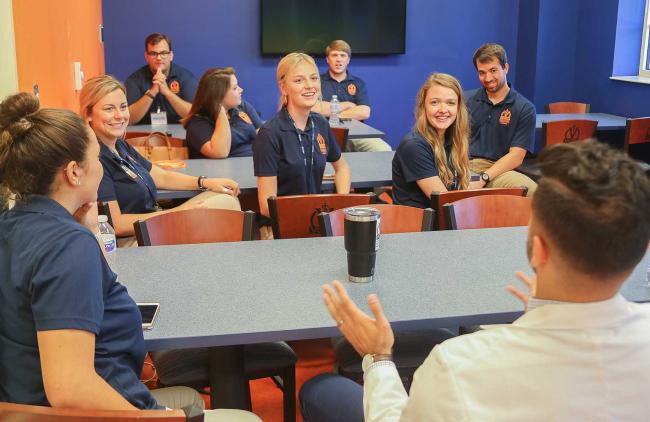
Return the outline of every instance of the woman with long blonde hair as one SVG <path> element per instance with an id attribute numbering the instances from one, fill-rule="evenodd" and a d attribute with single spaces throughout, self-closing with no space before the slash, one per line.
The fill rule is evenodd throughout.
<path id="1" fill-rule="evenodd" d="M 449 74 L 433 73 L 426 80 L 420 89 L 416 100 L 415 115 L 416 121 L 415 126 L 402 140 L 396 152 L 392 163 L 393 197 L 396 204 L 407 205 L 423 208 L 429 207 L 431 193 L 468 188 L 470 180 L 468 147 L 469 131 L 469 119 L 464 100 L 462 88 L 458 80 Z"/>

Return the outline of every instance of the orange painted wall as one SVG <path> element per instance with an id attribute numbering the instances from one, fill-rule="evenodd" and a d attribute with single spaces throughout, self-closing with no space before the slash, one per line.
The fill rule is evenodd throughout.
<path id="1" fill-rule="evenodd" d="M 41 105 L 47 107 L 67 108 L 76 111 L 78 107 L 78 98 L 79 92 L 74 90 L 74 62 L 79 60 L 86 79 L 93 76 L 104 73 L 104 49 L 99 37 L 99 27 L 102 21 L 101 0 L 13 0 L 13 10 L 18 80 L 19 90 L 31 92 L 35 82 L 39 85 Z"/>

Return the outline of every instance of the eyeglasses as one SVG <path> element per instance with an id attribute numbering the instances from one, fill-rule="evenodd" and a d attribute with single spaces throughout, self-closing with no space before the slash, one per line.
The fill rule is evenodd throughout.
<path id="1" fill-rule="evenodd" d="M 147 54 L 149 57 L 153 59 L 159 57 L 162 59 L 166 59 L 170 54 L 172 52 L 168 51 L 157 52 L 153 51 L 148 51 Z"/>

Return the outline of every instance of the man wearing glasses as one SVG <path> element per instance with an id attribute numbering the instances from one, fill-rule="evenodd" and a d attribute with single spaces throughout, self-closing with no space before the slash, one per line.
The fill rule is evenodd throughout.
<path id="1" fill-rule="evenodd" d="M 130 124 L 152 124 L 152 116 L 155 123 L 159 123 L 166 118 L 167 123 L 176 123 L 189 112 L 197 86 L 197 82 L 192 73 L 188 70 L 176 64 L 172 64 L 173 56 L 171 41 L 164 33 L 153 33 L 145 39 L 145 57 L 147 64 L 139 69 L 128 77 L 125 84 L 130 115 Z"/>

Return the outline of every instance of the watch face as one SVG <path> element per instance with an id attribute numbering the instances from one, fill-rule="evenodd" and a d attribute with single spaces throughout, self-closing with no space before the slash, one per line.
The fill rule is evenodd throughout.
<path id="1" fill-rule="evenodd" d="M 482 173 L 481 176 L 482 180 L 486 182 L 490 181 L 489 180 L 489 175 L 485 173 Z"/>

